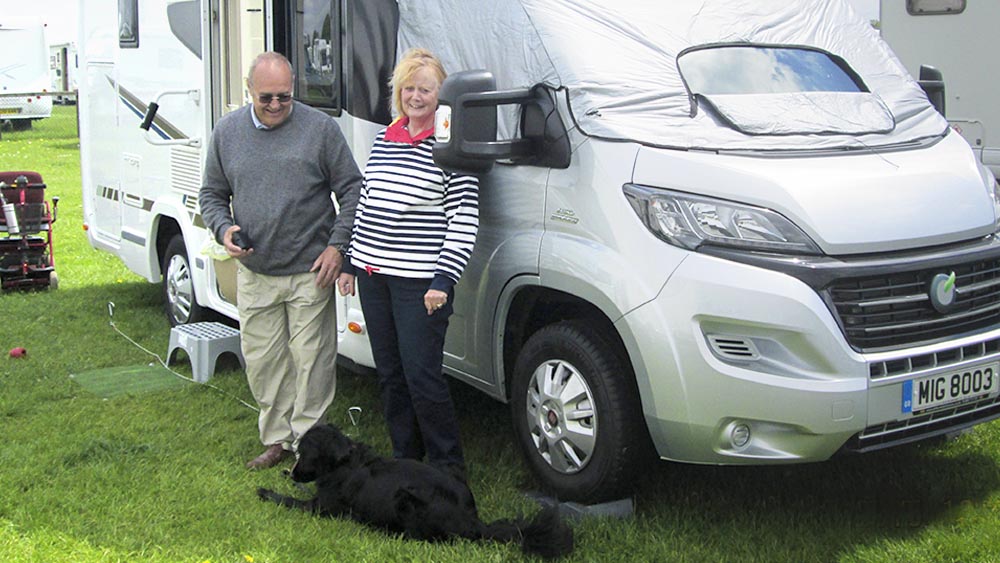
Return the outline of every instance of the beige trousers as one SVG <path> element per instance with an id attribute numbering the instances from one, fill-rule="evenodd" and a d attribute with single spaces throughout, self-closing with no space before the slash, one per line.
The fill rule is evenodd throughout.
<path id="1" fill-rule="evenodd" d="M 237 272 L 238 307 L 241 325 L 242 349 L 250 389 L 260 408 L 259 421 L 260 440 L 266 446 L 281 444 L 285 450 L 295 451 L 303 434 L 315 425 L 322 422 L 335 394 L 336 380 L 335 362 L 337 353 L 336 306 L 332 288 L 321 289 L 315 286 L 315 272 L 284 276 L 259 275 L 240 265 Z"/>

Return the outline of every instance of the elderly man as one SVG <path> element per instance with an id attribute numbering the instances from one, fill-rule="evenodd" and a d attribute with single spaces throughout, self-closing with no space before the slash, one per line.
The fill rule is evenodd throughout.
<path id="1" fill-rule="evenodd" d="M 362 178 L 337 123 L 326 114 L 293 100 L 294 73 L 288 60 L 279 53 L 269 52 L 259 55 L 252 64 L 246 81 L 253 103 L 223 117 L 214 129 L 208 151 L 199 202 L 204 222 L 230 255 L 240 262 L 237 272 L 237 300 L 249 386 L 260 408 L 258 426 L 265 452 L 247 464 L 249 468 L 268 468 L 293 453 L 301 436 L 324 418 L 335 394 L 336 312 L 332 289 L 341 271 L 344 247 L 349 243 Z M 331 194 L 337 198 L 339 213 L 334 206 Z"/>

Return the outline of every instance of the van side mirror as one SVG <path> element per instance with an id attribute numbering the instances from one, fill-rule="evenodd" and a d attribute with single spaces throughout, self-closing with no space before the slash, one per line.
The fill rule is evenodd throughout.
<path id="1" fill-rule="evenodd" d="M 942 72 L 933 66 L 925 65 L 921 65 L 919 72 L 919 76 L 918 83 L 927 96 L 930 102 L 941 115 L 945 117 L 945 87 Z"/>
<path id="2" fill-rule="evenodd" d="M 566 129 L 558 112 L 549 89 L 540 84 L 528 89 L 496 91 L 495 77 L 487 70 L 468 70 L 454 73 L 445 80 L 439 92 L 433 155 L 436 164 L 445 170 L 478 174 L 488 172 L 496 160 L 508 159 L 517 164 L 559 168 L 567 168 L 570 163 L 570 145 Z M 520 137 L 513 139 L 497 140 L 497 106 L 517 103 L 521 106 Z"/>

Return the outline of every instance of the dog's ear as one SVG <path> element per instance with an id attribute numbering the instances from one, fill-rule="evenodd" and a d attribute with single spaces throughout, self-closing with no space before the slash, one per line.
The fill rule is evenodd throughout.
<path id="1" fill-rule="evenodd" d="M 330 458 L 329 449 L 327 445 L 330 440 L 330 432 L 323 426 L 315 426 L 304 434 L 297 448 L 298 458 L 291 472 L 292 480 L 298 482 L 311 482 L 317 479 L 319 475 L 327 472 L 336 464 Z"/>
<path id="2" fill-rule="evenodd" d="M 341 463 L 350 457 L 353 449 L 353 441 L 344 435 L 338 432 L 338 434 L 331 443 L 330 453 L 333 458 L 335 463 Z"/>

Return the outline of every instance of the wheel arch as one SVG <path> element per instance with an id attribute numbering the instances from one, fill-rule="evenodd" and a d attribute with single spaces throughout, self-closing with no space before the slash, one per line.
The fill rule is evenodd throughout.
<path id="1" fill-rule="evenodd" d="M 154 226 L 153 230 L 155 233 L 153 242 L 155 249 L 156 267 L 161 279 L 163 275 L 162 268 L 163 261 L 165 257 L 167 247 L 172 239 L 175 235 L 184 235 L 179 223 L 176 219 L 170 216 L 160 214 L 154 220 Z M 185 238 L 185 245 L 187 248 L 187 241 Z M 190 249 L 188 251 L 190 255 Z"/>
<path id="2" fill-rule="evenodd" d="M 600 308 L 579 296 L 557 289 L 536 285 L 526 285 L 519 288 L 509 300 L 503 322 L 503 337 L 500 343 L 501 375 L 503 379 L 503 396 L 508 402 L 511 398 L 511 383 L 517 358 L 528 339 L 539 330 L 549 325 L 565 321 L 583 321 L 596 330 L 613 349 L 630 371 L 634 383 L 634 369 L 623 339 L 611 318 Z"/>

